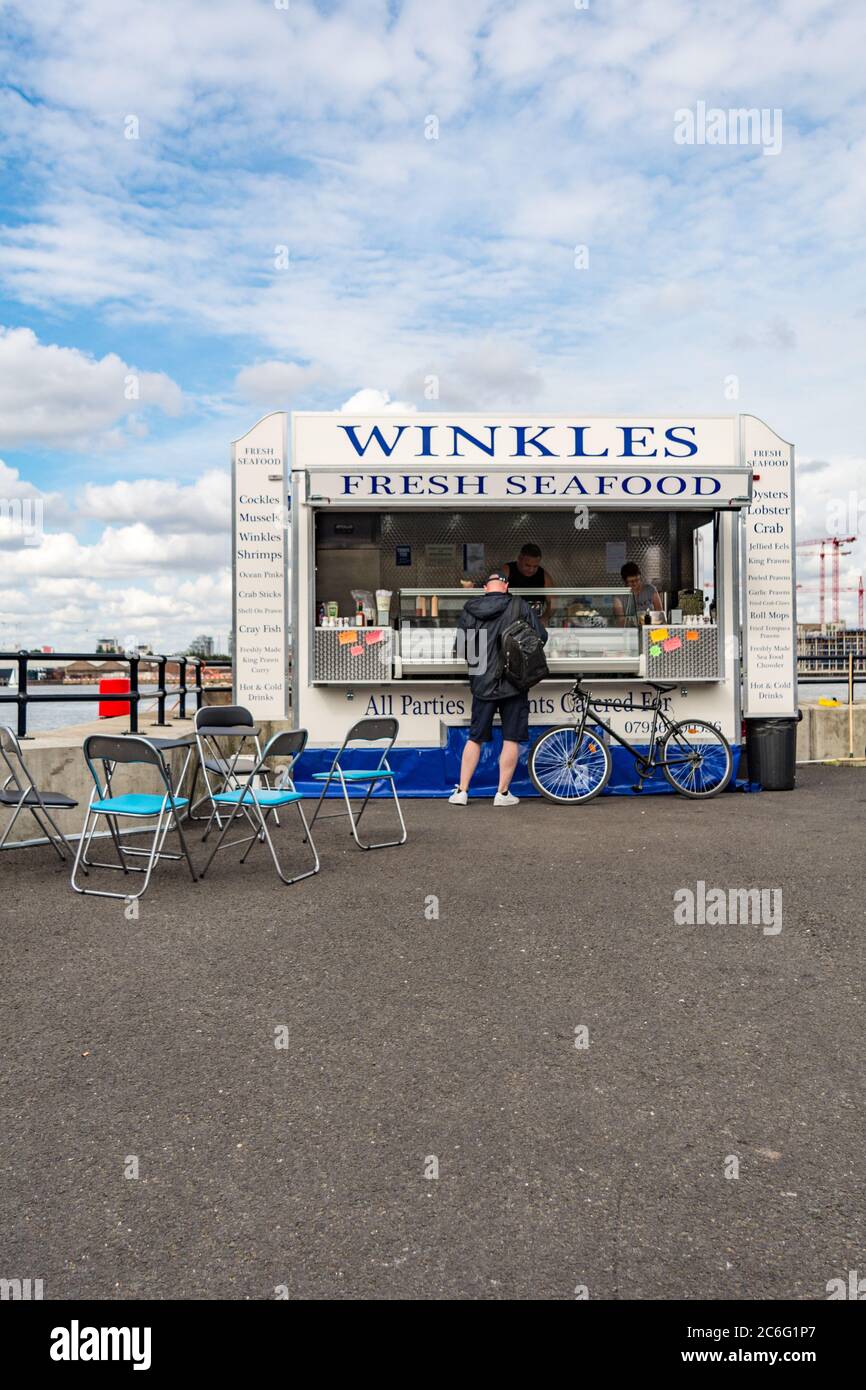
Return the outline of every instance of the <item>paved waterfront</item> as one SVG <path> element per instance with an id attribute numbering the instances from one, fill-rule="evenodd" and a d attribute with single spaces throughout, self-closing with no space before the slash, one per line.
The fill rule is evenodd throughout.
<path id="1" fill-rule="evenodd" d="M 0 916 L 3 936 L 2 1277 L 43 1277 L 46 1297 L 267 1298 L 282 1284 L 292 1297 L 570 1298 L 581 1284 L 596 1298 L 824 1298 L 827 1280 L 865 1266 L 863 1163 L 863 867 L 865 771 L 803 768 L 796 794 L 728 795 L 702 806 L 673 797 L 605 799 L 571 811 L 532 801 L 513 811 L 409 801 L 407 847 L 362 856 L 337 820 L 320 826 L 321 877 L 283 889 L 260 849 L 242 870 L 233 851 L 197 886 L 175 864 L 159 870 L 137 923 L 125 920 L 122 905 L 72 896 L 64 869 L 43 849 L 0 854 Z M 773 937 L 757 926 L 674 926 L 673 892 L 700 879 L 709 886 L 783 888 L 783 931 Z M 739 1157 L 740 1179 L 724 1179 L 726 1156 Z M 274 1028 L 288 1025 L 288 1049 L 275 1049 Z M 429 895 L 439 897 L 439 921 L 424 916 Z M 129 1155 L 139 1158 L 139 1179 L 123 1177 Z M 439 1180 L 423 1176 L 429 1155 L 438 1158 Z M 578 1026 L 589 1028 L 589 1048 L 574 1048 Z"/>

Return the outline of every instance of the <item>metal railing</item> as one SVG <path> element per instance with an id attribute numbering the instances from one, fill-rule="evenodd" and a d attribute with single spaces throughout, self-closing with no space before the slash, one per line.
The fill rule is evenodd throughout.
<path id="1" fill-rule="evenodd" d="M 121 652 L 51 653 L 19 651 L 0 653 L 0 663 L 11 662 L 17 666 L 18 686 L 16 691 L 0 686 L 0 705 L 17 704 L 17 736 L 27 738 L 27 710 L 31 703 L 125 703 L 129 705 L 130 734 L 139 731 L 139 706 L 142 700 L 157 699 L 157 727 L 166 726 L 166 699 L 178 697 L 177 718 L 186 719 L 187 698 L 195 697 L 196 709 L 202 708 L 205 690 L 218 693 L 232 692 L 232 684 L 216 683 L 202 684 L 202 668 L 232 668 L 231 660 L 226 658 L 206 658 L 159 655 L 147 656 L 131 655 Z M 48 666 L 57 661 L 84 661 L 126 663 L 129 668 L 130 691 L 113 693 L 74 692 L 71 685 L 49 691 L 42 691 L 27 685 L 28 665 L 32 663 Z M 156 685 L 141 691 L 139 681 L 140 666 L 157 667 Z M 178 666 L 178 684 L 173 687 L 166 686 L 168 664 Z M 97 669 L 92 672 L 93 684 L 109 677 Z M 187 666 L 194 667 L 194 680 L 191 684 L 187 678 Z"/>
<path id="2" fill-rule="evenodd" d="M 852 652 L 835 654 L 821 654 L 820 658 L 812 654 L 798 653 L 796 659 L 798 677 L 802 680 L 815 682 L 824 681 L 843 681 L 851 678 L 856 683 L 866 682 L 866 656 Z"/>

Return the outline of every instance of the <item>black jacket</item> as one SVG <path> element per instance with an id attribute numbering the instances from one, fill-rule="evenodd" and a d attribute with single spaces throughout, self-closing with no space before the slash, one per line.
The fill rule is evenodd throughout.
<path id="1" fill-rule="evenodd" d="M 474 597 L 467 601 L 458 620 L 457 656 L 467 658 L 470 669 L 470 687 L 474 696 L 481 699 L 498 700 L 523 693 L 499 675 L 501 652 L 501 632 L 512 620 L 510 612 L 513 599 L 511 593 L 492 593 Z M 517 615 L 532 626 L 543 642 L 547 642 L 548 633 L 537 616 L 524 599 L 519 598 Z M 482 631 L 486 637 L 486 648 L 481 641 Z M 478 635 L 466 639 L 469 633 Z"/>

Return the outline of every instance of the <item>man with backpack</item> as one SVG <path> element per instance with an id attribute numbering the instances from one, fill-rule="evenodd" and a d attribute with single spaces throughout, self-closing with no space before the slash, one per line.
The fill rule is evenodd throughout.
<path id="1" fill-rule="evenodd" d="M 468 802 L 468 788 L 480 760 L 482 744 L 491 740 L 494 717 L 498 711 L 502 723 L 503 745 L 499 763 L 499 782 L 494 806 L 515 806 L 520 800 L 509 791 L 519 756 L 519 745 L 529 739 L 529 689 L 548 674 L 543 648 L 548 636 L 538 617 L 524 599 L 509 595 L 507 571 L 496 569 L 485 579 L 483 595 L 468 599 L 458 621 L 458 651 L 466 655 L 470 670 L 470 686 L 473 698 L 469 736 L 462 755 L 460 781 L 449 799 L 451 804 L 465 806 Z"/>

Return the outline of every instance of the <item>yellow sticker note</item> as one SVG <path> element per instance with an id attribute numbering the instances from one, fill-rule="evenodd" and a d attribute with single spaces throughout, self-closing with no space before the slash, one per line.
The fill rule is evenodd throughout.
<path id="1" fill-rule="evenodd" d="M 667 627 L 658 627 L 650 630 L 650 640 L 653 642 L 659 642 L 668 638 L 669 634 Z"/>
<path id="2" fill-rule="evenodd" d="M 346 629 L 338 632 L 338 644 L 344 646 L 356 642 L 357 638 L 357 634 L 355 630 Z"/>

